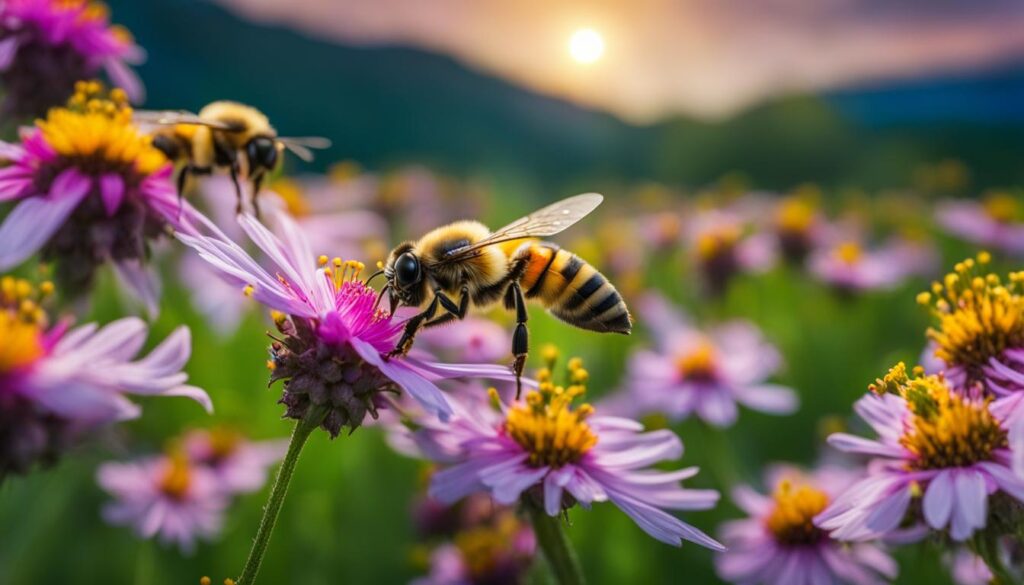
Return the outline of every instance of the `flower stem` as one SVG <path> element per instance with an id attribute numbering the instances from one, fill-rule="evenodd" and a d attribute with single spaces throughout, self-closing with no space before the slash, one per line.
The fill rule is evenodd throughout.
<path id="1" fill-rule="evenodd" d="M 528 501 L 525 506 L 529 511 L 534 531 L 539 545 L 559 585 L 584 585 L 584 580 L 578 558 L 568 538 L 558 517 L 551 517 L 540 507 Z"/>
<path id="2" fill-rule="evenodd" d="M 252 585 L 255 581 L 279 513 L 284 501 L 290 481 L 295 469 L 299 455 L 309 436 L 320 425 L 327 411 L 318 406 L 311 406 L 304 417 L 296 423 L 288 448 L 287 453 L 279 469 L 269 498 L 267 503 L 251 550 L 242 572 L 236 583 L 240 585 Z"/>

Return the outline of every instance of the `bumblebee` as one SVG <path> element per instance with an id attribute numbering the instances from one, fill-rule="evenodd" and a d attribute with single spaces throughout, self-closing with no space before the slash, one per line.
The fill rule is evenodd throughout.
<path id="1" fill-rule="evenodd" d="M 391 355 L 403 355 L 408 352 L 418 331 L 465 317 L 470 306 L 484 308 L 502 300 L 506 309 L 516 313 L 516 327 L 512 342 L 513 366 L 518 390 L 528 351 L 527 300 L 537 300 L 555 317 L 573 326 L 591 331 L 627 334 L 631 332 L 631 318 L 623 298 L 605 276 L 578 256 L 554 244 L 534 239 L 559 233 L 592 212 L 604 200 L 600 194 L 588 193 L 568 198 L 541 209 L 493 232 L 477 221 L 460 221 L 433 230 L 417 241 L 402 243 L 393 250 L 382 270 L 386 283 L 380 294 L 389 294 L 392 313 L 400 305 L 424 308 L 408 320 L 402 335 Z"/>
<path id="2" fill-rule="evenodd" d="M 176 179 L 179 196 L 183 193 L 188 175 L 209 175 L 216 169 L 227 169 L 238 195 L 238 212 L 243 210 L 243 198 L 239 178 L 252 180 L 253 207 L 258 215 L 256 197 L 267 174 L 275 170 L 282 160 L 283 150 L 288 149 L 307 163 L 313 159 L 311 148 L 328 148 L 331 142 L 321 137 L 289 138 L 280 137 L 265 115 L 253 107 L 230 101 L 216 101 L 204 107 L 198 114 L 182 111 L 140 111 L 135 113 L 135 119 L 143 127 L 152 127 L 153 145 L 160 150 L 171 160 L 181 165 Z"/>

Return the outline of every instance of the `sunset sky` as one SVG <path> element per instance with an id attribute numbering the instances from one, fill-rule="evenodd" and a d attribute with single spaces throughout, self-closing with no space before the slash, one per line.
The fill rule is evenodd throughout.
<path id="1" fill-rule="evenodd" d="M 765 98 L 790 91 L 809 91 L 847 86 L 852 83 L 961 71 L 1008 62 L 1024 62 L 1024 3 L 1020 0 L 953 1 L 945 0 L 673 0 L 589 1 L 511 0 L 379 0 L 372 2 L 347 2 L 336 0 L 217 0 L 248 19 L 293 27 L 316 37 L 350 45 L 406 45 L 447 54 L 465 64 L 543 92 L 611 111 L 639 123 L 676 111 L 709 117 L 728 115 Z"/>

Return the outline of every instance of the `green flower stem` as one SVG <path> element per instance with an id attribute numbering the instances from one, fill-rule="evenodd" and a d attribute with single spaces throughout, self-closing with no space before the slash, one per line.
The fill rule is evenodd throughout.
<path id="1" fill-rule="evenodd" d="M 311 433 L 321 424 L 327 412 L 321 407 L 311 406 L 304 417 L 296 423 L 286 455 L 280 467 L 262 517 L 254 543 L 242 572 L 237 581 L 237 585 L 250 585 L 254 583 L 287 492 L 288 486 L 295 469 L 299 455 Z"/>
<path id="2" fill-rule="evenodd" d="M 534 531 L 541 550 L 559 585 L 581 585 L 585 583 L 578 558 L 563 528 L 562 523 L 558 517 L 549 517 L 542 508 L 528 501 L 525 506 L 529 511 Z"/>

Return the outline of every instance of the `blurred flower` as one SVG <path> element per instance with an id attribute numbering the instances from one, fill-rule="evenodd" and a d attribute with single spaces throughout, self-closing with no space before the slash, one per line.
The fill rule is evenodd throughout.
<path id="1" fill-rule="evenodd" d="M 430 556 L 430 575 L 411 581 L 415 585 L 515 585 L 523 582 L 534 558 L 536 544 L 533 532 L 529 525 L 521 522 L 509 508 L 500 507 L 490 519 L 459 531 L 453 536 L 452 543 L 438 546 Z"/>
<path id="2" fill-rule="evenodd" d="M 873 250 L 865 249 L 862 244 L 854 240 L 847 240 L 821 247 L 812 252 L 808 260 L 808 268 L 811 274 L 823 282 L 832 286 L 841 292 L 852 293 L 870 290 L 891 288 L 896 286 L 904 279 L 918 271 L 916 250 L 900 247 L 881 247 Z"/>
<path id="3" fill-rule="evenodd" d="M 451 357 L 451 359 L 476 363 L 489 363 L 497 361 L 509 354 L 511 345 L 510 335 L 507 329 L 489 320 L 479 317 L 468 316 L 449 325 L 425 330 L 417 336 L 417 341 L 434 354 Z"/>
<path id="4" fill-rule="evenodd" d="M 741 272 L 761 273 L 771 269 L 777 261 L 778 251 L 775 241 L 770 235 L 763 233 L 751 233 L 738 214 L 726 210 L 713 209 L 700 212 L 692 219 L 687 231 L 692 258 L 700 270 L 709 293 L 715 295 L 722 294 L 733 276 Z"/>
<path id="5" fill-rule="evenodd" d="M 949 201 L 939 204 L 936 208 L 936 216 L 938 223 L 951 233 L 972 243 L 1010 254 L 1020 256 L 1024 255 L 1024 212 L 1018 196 L 1001 192 L 988 195 L 981 201 Z"/>
<path id="6" fill-rule="evenodd" d="M 176 235 L 247 295 L 276 312 L 274 321 L 281 336 L 271 346 L 271 381 L 285 380 L 283 402 L 288 417 L 302 419 L 313 404 L 328 411 L 321 426 L 335 437 L 344 426 L 354 429 L 361 425 L 367 413 L 375 417 L 381 393 L 403 388 L 431 414 L 444 418 L 453 411 L 435 381 L 455 377 L 513 378 L 509 369 L 499 366 L 433 363 L 414 356 L 389 358 L 404 324 L 376 306 L 376 292 L 361 279 L 361 263 L 313 256 L 308 239 L 298 225 L 284 214 L 276 215 L 280 238 L 252 217 L 244 214 L 237 221 L 274 267 L 269 272 L 214 225 L 200 215 L 203 226 L 211 235 Z"/>
<path id="7" fill-rule="evenodd" d="M 952 580 L 958 585 L 990 585 L 994 580 L 992 573 L 982 559 L 965 547 L 960 547 L 943 558 L 950 567 Z"/>
<path id="8" fill-rule="evenodd" d="M 165 455 L 146 458 L 129 463 L 104 463 L 97 471 L 97 482 L 116 499 L 103 508 L 103 518 L 112 525 L 132 525 L 139 537 L 146 539 L 157 537 L 163 544 L 176 544 L 182 552 L 189 554 L 194 551 L 196 539 L 210 540 L 222 530 L 224 512 L 229 502 L 228 492 L 222 489 L 212 471 L 191 461 L 181 451 Z"/>
<path id="9" fill-rule="evenodd" d="M 850 471 L 834 467 L 825 467 L 809 473 L 790 467 L 776 467 L 769 470 L 767 481 L 772 490 L 771 496 L 765 496 L 746 486 L 737 487 L 733 492 L 733 501 L 750 517 L 726 523 L 721 530 L 723 540 L 728 549 L 717 556 L 716 567 L 720 578 L 733 583 L 775 585 L 805 585 L 849 583 L 857 585 L 880 585 L 895 578 L 898 570 L 896 562 L 875 543 L 846 544 L 835 540 L 813 523 L 813 519 L 856 478 Z"/>
<path id="10" fill-rule="evenodd" d="M 114 85 L 122 87 L 133 102 L 140 102 L 143 97 L 143 85 L 126 63 L 140 63 L 144 58 L 144 51 L 134 43 L 126 28 L 110 25 L 106 4 L 85 0 L 7 0 L 0 4 L 0 77 L 4 92 L 3 117 L 24 118 L 43 115 L 51 107 L 61 104 L 72 92 L 76 81 L 95 77 L 102 67 Z"/>
<path id="11" fill-rule="evenodd" d="M 774 210 L 773 227 L 783 256 L 790 262 L 799 263 L 803 261 L 811 250 L 821 241 L 826 224 L 818 208 L 817 201 L 821 194 L 817 189 L 805 188 L 780 200 Z"/>
<path id="12" fill-rule="evenodd" d="M 221 489 L 231 494 L 252 492 L 261 489 L 267 480 L 269 468 L 283 458 L 287 449 L 287 440 L 277 440 L 257 442 L 251 441 L 235 430 L 221 427 L 208 430 L 198 429 L 186 434 L 182 440 L 182 449 L 191 461 L 208 469 L 215 475 Z"/>
<path id="13" fill-rule="evenodd" d="M 510 506 L 525 496 L 552 517 L 577 503 L 587 508 L 594 502 L 612 501 L 652 537 L 678 547 L 683 539 L 720 551 L 721 545 L 694 527 L 666 513 L 664 509 L 699 510 L 712 508 L 720 497 L 714 490 L 686 490 L 677 483 L 698 473 L 696 467 L 666 473 L 645 468 L 657 462 L 681 456 L 682 444 L 676 435 L 667 430 L 642 433 L 643 426 L 629 419 L 593 416 L 593 408 L 586 404 L 573 408 L 571 403 L 585 392 L 586 372 L 576 359 L 570 361 L 570 387 L 555 386 L 550 379 L 554 357 L 549 355 L 549 367 L 539 372 L 540 390 L 529 390 L 523 400 L 504 405 L 493 391 L 492 400 L 496 408 L 459 407 L 448 426 L 437 425 L 414 432 L 423 452 L 445 466 L 431 480 L 430 495 L 449 504 L 477 492 L 490 493 L 497 503 Z"/>
<path id="14" fill-rule="evenodd" d="M 609 403 L 632 415 L 662 413 L 674 421 L 686 419 L 694 414 L 706 422 L 723 428 L 736 422 L 737 402 L 759 411 L 777 414 L 790 414 L 798 408 L 798 398 L 792 389 L 764 382 L 781 366 L 781 356 L 753 324 L 742 321 L 733 321 L 714 327 L 705 332 L 698 329 L 657 293 L 649 293 L 638 304 L 638 314 L 654 335 L 657 349 L 635 351 L 628 363 L 624 391 Z"/>
<path id="15" fill-rule="evenodd" d="M 141 408 L 127 399 L 128 394 L 190 397 L 211 411 L 210 399 L 201 389 L 185 384 L 188 375 L 181 371 L 190 354 L 190 337 L 188 328 L 181 327 L 143 358 L 133 362 L 147 338 L 147 326 L 140 319 L 124 318 L 101 328 L 92 323 L 68 330 L 66 323 L 49 327 L 45 314 L 37 306 L 39 294 L 27 282 L 5 277 L 0 280 L 0 421 L 0 473 L 28 471 L 34 462 L 52 462 L 61 451 L 82 434 L 114 422 L 139 417 Z"/>
<path id="16" fill-rule="evenodd" d="M 180 230 L 186 225 L 174 186 L 168 181 L 173 168 L 161 152 L 151 145 L 151 139 L 131 123 L 132 110 L 126 105 L 124 92 L 115 89 L 105 98 L 97 82 L 80 82 L 66 108 L 56 108 L 23 135 L 20 145 L 0 143 L 0 156 L 11 163 L 0 171 L 0 201 L 15 200 L 19 202 L 0 226 L 0 270 L 10 269 L 41 249 L 44 260 L 56 260 L 58 284 L 68 295 L 88 290 L 98 265 L 111 261 L 151 312 L 157 309 L 156 287 L 144 265 L 150 240 L 157 238 L 169 221 Z"/>
<path id="17" fill-rule="evenodd" d="M 909 523 L 918 524 L 922 520 L 933 530 L 946 531 L 954 541 L 965 541 L 988 524 L 989 497 L 998 492 L 1019 501 L 1024 501 L 1024 480 L 1010 469 L 1010 461 L 1024 446 L 1023 439 L 1009 433 L 1000 402 L 966 391 L 957 392 L 943 376 L 909 375 L 901 362 L 872 387 L 873 393 L 858 400 L 854 410 L 878 433 L 878 439 L 867 439 L 839 432 L 829 437 L 829 443 L 842 451 L 875 457 L 867 467 L 866 476 L 854 484 L 817 517 L 816 523 L 837 539 L 859 541 L 884 537 Z M 907 515 L 912 501 L 920 499 L 921 518 Z"/>

